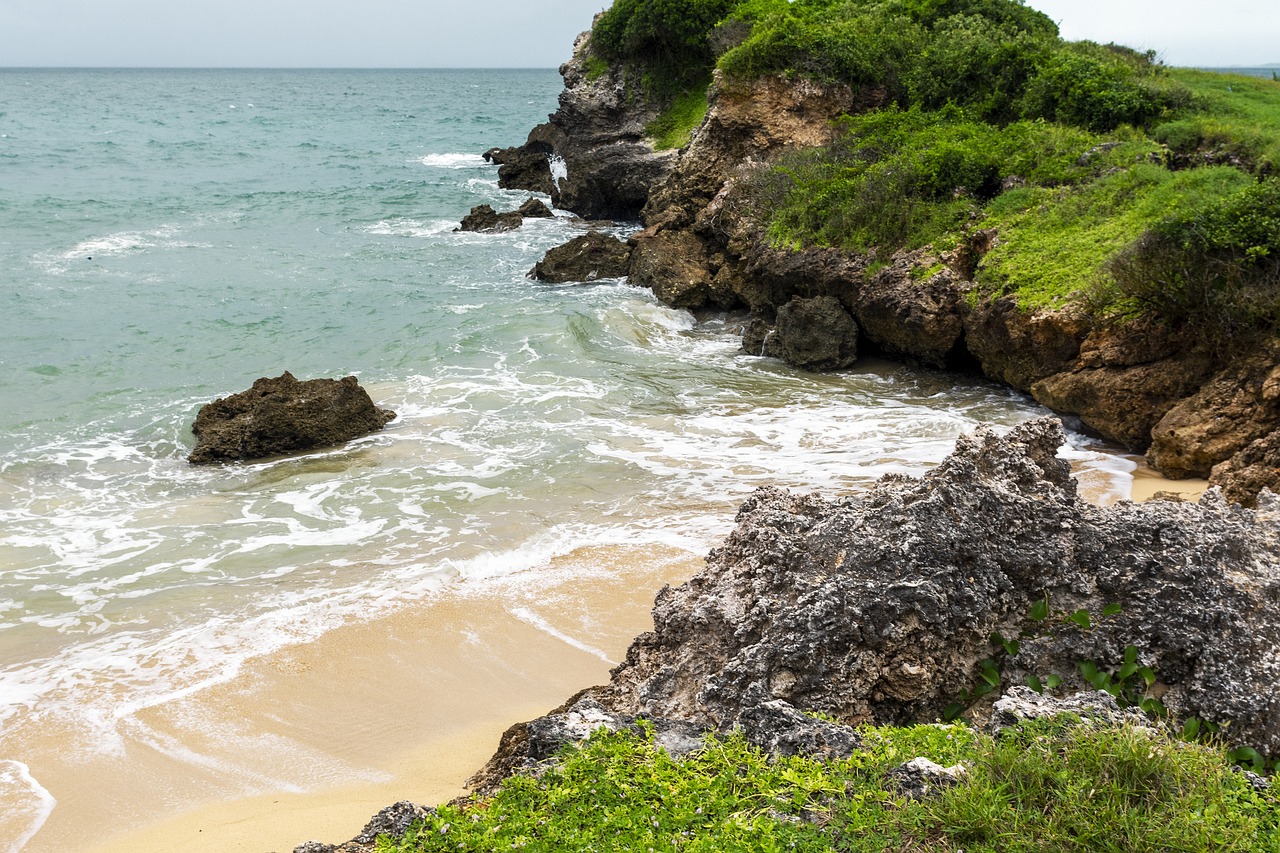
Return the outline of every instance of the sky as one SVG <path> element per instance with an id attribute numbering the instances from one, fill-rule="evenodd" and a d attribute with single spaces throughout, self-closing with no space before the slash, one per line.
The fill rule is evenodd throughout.
<path id="1" fill-rule="evenodd" d="M 610 0 L 486 0 L 476 5 L 458 0 L 308 0 L 305 5 L 298 0 L 0 0 L 0 66 L 229 67 L 556 67 L 570 56 L 573 39 Z M 1059 22 L 1064 38 L 1114 41 L 1144 50 L 1153 48 L 1169 65 L 1244 66 L 1280 63 L 1280 1 L 1269 0 L 1030 0 L 1029 4 Z"/>

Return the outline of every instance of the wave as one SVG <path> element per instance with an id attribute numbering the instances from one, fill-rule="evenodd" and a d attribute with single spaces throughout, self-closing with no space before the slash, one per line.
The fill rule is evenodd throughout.
<path id="1" fill-rule="evenodd" d="M 491 164 L 480 155 L 467 153 L 446 153 L 442 154 L 430 154 L 416 160 L 423 165 L 431 167 L 447 169 L 469 169 L 489 167 Z"/>

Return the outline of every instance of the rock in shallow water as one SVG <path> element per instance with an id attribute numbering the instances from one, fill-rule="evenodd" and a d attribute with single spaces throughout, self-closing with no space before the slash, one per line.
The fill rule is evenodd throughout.
<path id="1" fill-rule="evenodd" d="M 395 415 L 394 411 L 377 408 L 355 377 L 301 381 L 286 372 L 279 377 L 258 379 L 249 390 L 207 404 L 200 409 L 192 428 L 198 442 L 187 460 L 193 464 L 209 464 L 257 459 L 304 451 L 339 444 L 382 429 Z"/>

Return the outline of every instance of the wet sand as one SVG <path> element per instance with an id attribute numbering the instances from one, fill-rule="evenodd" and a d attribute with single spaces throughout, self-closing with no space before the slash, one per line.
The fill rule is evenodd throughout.
<path id="1" fill-rule="evenodd" d="M 548 712 L 583 687 L 605 681 L 635 635 L 651 627 L 652 597 L 664 582 L 680 583 L 702 566 L 702 556 L 673 549 L 583 548 L 547 566 L 502 579 L 461 583 L 434 600 L 374 621 L 337 628 L 319 639 L 253 662 L 230 682 L 139 713 L 124 729 L 124 755 L 78 760 L 60 753 L 56 733 L 31 748 L 31 771 L 59 801 L 49 821 L 25 849 L 31 853 L 90 850 L 105 853 L 160 851 L 289 851 L 305 840 L 340 842 L 355 836 L 374 812 L 400 799 L 434 804 L 464 793 L 462 782 L 489 758 L 506 726 Z"/>
<path id="2" fill-rule="evenodd" d="M 652 598 L 664 582 L 679 583 L 701 568 L 703 556 L 673 549 L 609 547 L 583 548 L 546 566 L 501 579 L 464 582 L 423 604 L 365 623 L 340 627 L 317 640 L 252 662 L 232 681 L 139 713 L 123 727 L 123 756 L 78 759 L 60 754 L 57 732 L 32 747 L 32 771 L 60 801 L 46 825 L 25 849 L 30 852 L 146 853 L 153 850 L 284 852 L 309 839 L 337 843 L 356 835 L 374 812 L 400 799 L 433 805 L 464 793 L 463 782 L 489 758 L 507 725 L 545 713 L 585 686 L 604 682 L 634 636 L 650 627 Z M 1144 500 L 1163 490 L 1195 499 L 1208 483 L 1169 480 L 1141 465 L 1134 471 L 1133 500 Z"/>

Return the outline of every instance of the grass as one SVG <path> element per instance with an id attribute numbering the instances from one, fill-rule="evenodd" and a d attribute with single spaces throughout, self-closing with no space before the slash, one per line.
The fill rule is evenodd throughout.
<path id="1" fill-rule="evenodd" d="M 707 91 L 705 87 L 695 87 L 676 96 L 665 110 L 645 127 L 645 133 L 653 140 L 656 151 L 680 148 L 688 144 L 694 132 L 702 122 L 708 111 Z"/>
<path id="2" fill-rule="evenodd" d="M 441 808 L 397 844 L 382 840 L 381 851 L 484 851 L 510 849 L 541 851 L 949 851 L 1017 853 L 1036 851 L 1280 851 L 1280 803 L 1274 793 L 1254 791 L 1243 776 L 1229 768 L 1220 749 L 1178 741 L 1157 730 L 1136 727 L 1092 728 L 1065 719 L 1027 724 L 993 738 L 959 725 L 861 729 L 865 747 L 848 759 L 825 762 L 803 757 L 770 759 L 737 736 L 709 736 L 703 751 L 675 760 L 654 746 L 650 735 L 599 732 L 540 777 L 514 776 L 493 796 Z M 903 797 L 888 780 L 888 771 L 920 755 L 945 766 L 961 762 L 968 772 L 965 781 L 918 802 Z"/>
<path id="3" fill-rule="evenodd" d="M 1169 74 L 1193 93 L 1195 109 L 1173 121 L 1155 126 L 1152 135 L 1175 151 L 1183 153 L 1217 149 L 1244 159 L 1254 171 L 1280 170 L 1280 82 L 1260 78 L 1187 69 L 1172 69 Z"/>

